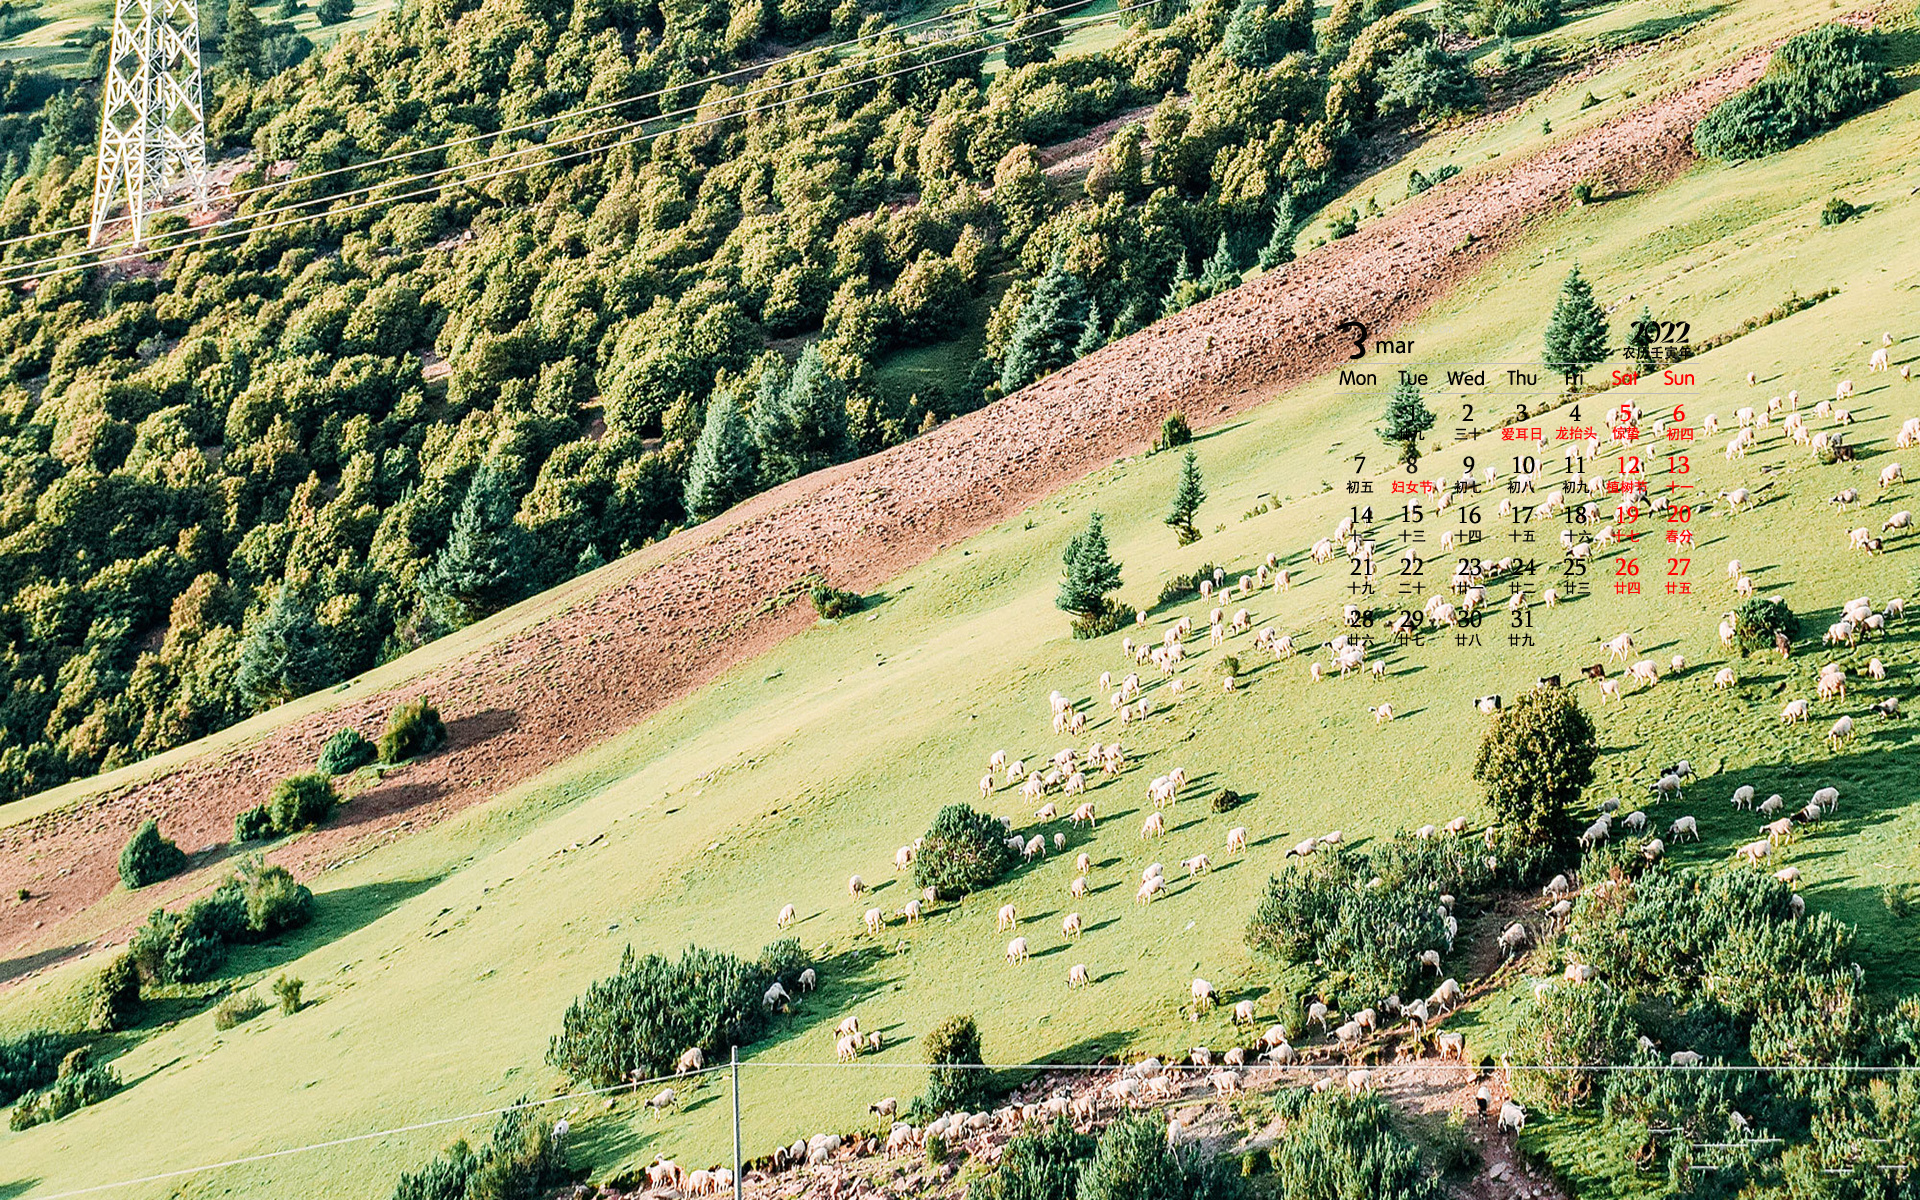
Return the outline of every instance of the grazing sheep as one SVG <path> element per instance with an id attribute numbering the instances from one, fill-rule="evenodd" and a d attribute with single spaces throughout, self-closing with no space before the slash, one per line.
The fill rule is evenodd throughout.
<path id="1" fill-rule="evenodd" d="M 1657 862 L 1665 853 L 1665 844 L 1663 840 L 1658 838 L 1652 838 L 1642 848 L 1642 855 L 1650 862 Z"/>
<path id="2" fill-rule="evenodd" d="M 1079 912 L 1071 912 L 1062 922 L 1063 934 L 1070 939 L 1077 939 L 1082 933 L 1082 922 Z"/>
<path id="3" fill-rule="evenodd" d="M 1529 936 L 1524 926 L 1518 922 L 1513 922 L 1497 938 L 1498 943 L 1505 954 L 1512 955 L 1528 943 Z"/>
<path id="4" fill-rule="evenodd" d="M 791 997 L 782 984 L 777 981 L 768 987 L 763 995 L 763 1006 L 770 1009 L 790 1003 Z"/>
<path id="5" fill-rule="evenodd" d="M 1668 837 L 1678 840 L 1681 835 L 1690 835 L 1692 840 L 1699 841 L 1700 835 L 1697 826 L 1697 820 L 1692 816 L 1683 816 L 1673 821 L 1669 828 Z"/>
<path id="6" fill-rule="evenodd" d="M 1079 962 L 1071 967 L 1068 974 L 1068 984 L 1071 989 L 1086 986 L 1090 983 L 1090 975 L 1087 965 Z"/>
<path id="7" fill-rule="evenodd" d="M 1808 702 L 1804 699 L 1796 699 L 1783 707 L 1781 718 L 1783 724 L 1795 724 L 1806 720 L 1809 712 Z"/>
<path id="8" fill-rule="evenodd" d="M 1160 838 L 1165 836 L 1165 824 L 1163 816 L 1160 812 L 1155 812 L 1148 817 L 1143 824 L 1140 836 L 1142 840 L 1150 838 Z"/>
<path id="9" fill-rule="evenodd" d="M 1089 854 L 1083 852 L 1076 857 L 1075 866 L 1076 872 L 1083 875 L 1090 873 L 1093 864 Z"/>
<path id="10" fill-rule="evenodd" d="M 1516 1102 L 1509 1100 L 1504 1103 L 1499 1111 L 1497 1127 L 1501 1132 L 1511 1132 L 1517 1135 L 1523 1127 L 1526 1119 L 1525 1110 Z"/>
<path id="11" fill-rule="evenodd" d="M 1163 878 L 1157 875 L 1144 880 L 1136 894 L 1136 903 L 1150 904 L 1153 896 L 1165 891 L 1165 882 Z"/>
<path id="12" fill-rule="evenodd" d="M 776 918 L 777 928 L 784 929 L 789 927 L 795 923 L 797 919 L 795 906 L 787 903 L 779 912 Z"/>
<path id="13" fill-rule="evenodd" d="M 856 897 L 860 896 L 867 890 L 867 886 L 858 874 L 849 877 L 848 890 L 850 895 Z"/>
<path id="14" fill-rule="evenodd" d="M 1796 885 L 1801 881 L 1801 873 L 1797 867 L 1789 866 L 1775 872 L 1774 877 L 1778 880 L 1791 886 Z"/>
<path id="15" fill-rule="evenodd" d="M 865 923 L 868 933 L 872 935 L 878 935 L 882 930 L 884 923 L 884 917 L 881 909 L 877 908 L 868 909 L 865 915 Z"/>
<path id="16" fill-rule="evenodd" d="M 1750 785 L 1742 785 L 1733 792 L 1731 804 L 1736 809 L 1752 810 L 1754 805 L 1755 789 Z"/>
<path id="17" fill-rule="evenodd" d="M 910 901 L 895 914 L 903 917 L 908 924 L 918 923 L 922 914 L 921 902 L 917 899 Z"/>
<path id="18" fill-rule="evenodd" d="M 1757 864 L 1762 860 L 1768 857 L 1773 845 L 1767 840 L 1753 841 L 1739 848 L 1736 853 L 1750 862 Z"/>
<path id="19" fill-rule="evenodd" d="M 1077 875 L 1071 882 L 1069 887 L 1070 895 L 1077 899 L 1085 897 L 1088 893 L 1088 881 L 1085 875 Z"/>
<path id="20" fill-rule="evenodd" d="M 1442 1061 L 1464 1061 L 1464 1036 L 1458 1032 L 1441 1033 L 1436 1039 L 1436 1045 Z"/>
<path id="21" fill-rule="evenodd" d="M 1702 1057 L 1699 1053 L 1689 1050 L 1673 1052 L 1670 1056 L 1670 1065 L 1674 1067 L 1687 1068 L 1699 1067 L 1703 1061 Z"/>
<path id="22" fill-rule="evenodd" d="M 647 1101 L 647 1106 L 657 1112 L 669 1108 L 676 1107 L 678 1099 L 675 1089 L 668 1087 L 657 1093 Z"/>
<path id="23" fill-rule="evenodd" d="M 1212 1007 L 1216 1002 L 1216 993 L 1212 984 L 1204 979 L 1196 977 L 1190 984 L 1190 995 L 1196 1006 L 1203 1011 Z"/>
<path id="24" fill-rule="evenodd" d="M 999 910 L 998 917 L 997 931 L 1002 932 L 1008 931 L 1017 927 L 1017 917 L 1016 906 L 1012 903 L 1008 903 Z"/>
<path id="25" fill-rule="evenodd" d="M 1028 961 L 1030 955 L 1027 940 L 1023 937 L 1017 937 L 1009 941 L 1006 952 L 1008 964 L 1016 964 Z"/>
<path id="26" fill-rule="evenodd" d="M 802 971 L 798 978 L 798 985 L 802 993 L 811 993 L 817 987 L 817 975 L 814 968 L 810 967 Z"/>
<path id="27" fill-rule="evenodd" d="M 1188 872 L 1190 879 L 1208 871 L 1211 866 L 1210 860 L 1206 854 L 1199 854 L 1187 860 L 1183 860 L 1181 864 Z"/>

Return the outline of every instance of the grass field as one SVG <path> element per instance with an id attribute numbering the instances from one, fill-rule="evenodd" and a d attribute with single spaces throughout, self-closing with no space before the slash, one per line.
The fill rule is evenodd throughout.
<path id="1" fill-rule="evenodd" d="M 1663 318 L 1689 320 L 1696 340 L 1829 285 L 1840 295 L 1686 363 L 1698 391 L 1643 399 L 1650 411 L 1684 402 L 1692 421 L 1798 387 L 1804 411 L 1844 376 L 1859 382 L 1858 464 L 1822 466 L 1771 429 L 1758 452 L 1728 464 L 1708 438 L 1691 455 L 1700 495 L 1773 481 L 1762 508 L 1730 520 L 1717 504 L 1692 521 L 1695 596 L 1660 595 L 1668 551 L 1655 535 L 1633 552 L 1651 595 L 1615 596 L 1611 553 L 1593 567 L 1594 595 L 1533 612 L 1535 646 L 1509 647 L 1500 585 L 1478 649 L 1439 641 L 1389 652 L 1389 679 L 1306 682 L 1305 658 L 1275 663 L 1243 637 L 1189 662 L 1189 695 L 1172 704 L 1154 683 L 1155 716 L 1122 732 L 1092 685 L 1102 670 L 1126 671 L 1118 636 L 1077 643 L 1052 603 L 1061 547 L 1095 509 L 1105 514 L 1131 603 L 1150 604 L 1165 578 L 1209 560 L 1238 571 L 1278 552 L 1304 581 L 1244 605 L 1307 648 L 1333 636 L 1350 577 L 1343 559 L 1318 568 L 1298 560 L 1351 506 L 1352 454 L 1365 452 L 1384 566 L 1404 537 L 1375 425 L 1383 395 L 1320 380 L 1195 441 L 1209 492 L 1199 543 L 1181 550 L 1162 520 L 1179 460 L 1171 454 L 1122 461 L 899 578 L 863 614 L 819 627 L 737 670 L 654 720 L 447 824 L 381 849 L 318 880 L 320 920 L 283 944 L 243 951 L 231 975 L 257 991 L 282 970 L 305 979 L 312 1006 L 215 1032 L 210 1011 L 181 1003 L 129 1038 L 116 1067 L 133 1086 L 99 1106 L 0 1142 L 0 1197 L 44 1195 L 475 1111 L 558 1087 L 541 1057 L 569 1001 L 633 946 L 672 952 L 689 942 L 748 952 L 776 936 L 773 913 L 793 902 L 824 984 L 774 1036 L 746 1050 L 744 1134 L 749 1154 L 818 1129 L 860 1124 L 871 1100 L 918 1090 L 917 1036 L 951 1012 L 977 1015 L 991 1061 L 1014 1064 L 1228 1041 L 1224 1011 L 1191 1025 L 1178 1012 L 1195 973 L 1272 1013 L 1276 971 L 1249 958 L 1240 936 L 1260 889 L 1293 840 L 1341 827 L 1353 841 L 1481 810 L 1467 764 L 1485 721 L 1468 701 L 1604 658 L 1598 643 L 1630 629 L 1647 657 L 1688 656 L 1687 671 L 1605 709 L 1580 685 L 1608 749 L 1589 797 L 1637 802 L 1654 767 L 1689 756 L 1705 778 L 1655 819 L 1696 812 L 1705 839 L 1672 851 L 1680 862 L 1720 862 L 1758 823 L 1724 799 L 1742 781 L 1795 798 L 1831 782 L 1847 797 L 1841 818 L 1792 849 L 1810 904 L 1856 923 L 1871 984 L 1890 993 L 1920 986 L 1909 923 L 1889 914 L 1876 889 L 1920 869 L 1913 727 L 1871 721 L 1837 754 L 1821 742 L 1832 716 L 1908 690 L 1920 653 L 1907 630 L 1847 657 L 1881 656 L 1893 674 L 1787 730 L 1776 721 L 1786 696 L 1810 695 L 1818 654 L 1738 663 L 1740 686 L 1716 693 L 1718 615 L 1732 603 L 1720 567 L 1735 556 L 1817 634 L 1850 596 L 1916 595 L 1915 540 L 1874 559 L 1846 550 L 1845 530 L 1920 504 L 1911 483 L 1854 514 L 1835 514 L 1826 498 L 1851 483 L 1870 497 L 1901 420 L 1920 411 L 1920 385 L 1864 373 L 1868 344 L 1892 329 L 1895 364 L 1919 359 L 1920 241 L 1910 164 L 1920 159 L 1920 102 L 1912 93 L 1800 149 L 1737 168 L 1704 166 L 1656 195 L 1631 195 L 1553 217 L 1408 334 L 1422 362 L 1536 362 L 1546 301 L 1576 259 L 1609 303 L 1631 291 Z M 865 907 L 899 908 L 913 891 L 889 865 L 943 803 L 968 799 L 992 750 L 1037 758 L 1067 743 L 1048 729 L 1046 694 L 1056 688 L 1093 707 L 1087 740 L 1123 741 L 1134 766 L 1092 790 L 1102 825 L 992 890 L 871 939 L 860 928 Z M 116 1196 L 386 1195 L 396 1173 L 487 1122 L 473 1121 L 128 1189 Z M 604 1175 L 664 1151 L 697 1163 L 722 1157 L 731 1133 L 721 1087 L 694 1088 L 678 1117 L 653 1119 L 628 1100 L 575 1115 L 575 1160 Z M 1189 771 L 1191 798 L 1230 785 L 1250 801 L 1226 817 L 1181 803 L 1164 845 L 1139 841 L 1145 781 L 1177 764 Z M 72 1006 L 77 973 L 62 970 L 0 996 L 0 1028 L 19 1029 Z M 1145 909 L 1131 902 L 1141 866 L 1206 851 L 1217 867 Z M 1692 54 L 1703 61 L 1787 18 L 1785 10 L 1743 5 L 1714 21 Z M 853 1010 L 890 1045 L 853 1068 L 775 1067 L 832 1061 L 831 1024 Z M 1524 983 L 1452 1019 L 1477 1054 L 1496 1049 Z M 1427 457 L 1419 476 L 1458 475 L 1466 453 L 1511 475 L 1516 447 L 1494 432 Z M 1530 593 L 1556 582 L 1557 520 L 1532 548 L 1493 536 L 1483 553 L 1539 558 Z M 992 917 L 1007 901 L 1018 905 L 1034 961 L 1010 969 Z M 1070 855 L 1084 848 L 1097 860 L 1092 896 L 1069 905 Z M 1571 1165 L 1578 1132 L 1541 1121 L 1528 1136 Z M 1836 191 L 1869 210 L 1854 222 L 1822 230 L 1817 210 Z M 1035 805 L 1002 788 L 986 805 L 1027 827 Z M 1220 693 L 1214 660 L 1229 652 L 1245 663 L 1238 693 Z M 1223 853 L 1227 827 L 1248 825 L 1256 845 L 1238 862 Z M 1427 399 L 1451 433 L 1461 397 L 1433 389 Z M 1172 620 L 1208 607 L 1195 601 L 1152 613 L 1151 636 Z M 1070 993 L 1064 979 L 1070 963 L 1088 963 L 1096 986 Z M 1058 932 L 1070 905 L 1088 926 L 1074 948 Z M 1615 1188 L 1602 1161 L 1583 1169 L 1601 1193 Z M 853 872 L 877 886 L 874 899 L 847 897 Z M 1376 728 L 1367 709 L 1385 700 L 1397 719 Z M 1485 499 L 1484 528 L 1509 531 Z"/>

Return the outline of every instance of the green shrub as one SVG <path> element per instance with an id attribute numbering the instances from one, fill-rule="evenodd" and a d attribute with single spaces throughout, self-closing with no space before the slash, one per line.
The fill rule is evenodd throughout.
<path id="1" fill-rule="evenodd" d="M 276 786 L 266 804 L 274 833 L 283 835 L 321 824 L 330 817 L 338 799 L 330 777 L 319 773 L 306 773 L 285 778 Z"/>
<path id="2" fill-rule="evenodd" d="M 1569 690 L 1548 687 L 1522 694 L 1502 711 L 1484 737 L 1474 763 L 1474 778 L 1486 787 L 1489 804 L 1522 840 L 1546 847 L 1564 847 L 1572 838 L 1567 810 L 1590 781 L 1599 751 L 1595 726 Z"/>
<path id="3" fill-rule="evenodd" d="M 1406 194 L 1410 198 L 1431 189 L 1433 181 L 1415 167 L 1410 171 Z"/>
<path id="4" fill-rule="evenodd" d="M 552 1139 L 550 1125 L 537 1108 L 526 1105 L 526 1098 L 497 1118 L 490 1142 L 476 1154 L 463 1138 L 419 1171 L 402 1174 L 396 1185 L 391 1200 L 516 1200 L 545 1195 L 565 1180 L 566 1168 L 562 1150 Z"/>
<path id="5" fill-rule="evenodd" d="M 1461 170 L 1456 164 L 1448 163 L 1438 169 L 1432 177 L 1433 183 L 1437 185 L 1459 175 Z"/>
<path id="6" fill-rule="evenodd" d="M 70 1051 L 61 1062 L 54 1083 L 44 1091 L 26 1094 L 17 1102 L 10 1119 L 10 1128 L 18 1131 L 58 1119 L 81 1108 L 98 1102 L 113 1094 L 121 1086 L 118 1077 L 108 1066 L 91 1064 L 89 1050 L 84 1047 Z"/>
<path id="7" fill-rule="evenodd" d="M 290 977 L 283 974 L 275 979 L 272 985 L 272 990 L 284 1015 L 292 1015 L 298 1012 L 301 1006 L 304 981 L 296 977 Z"/>
<path id="8" fill-rule="evenodd" d="M 939 1166 L 945 1163 L 948 1154 L 948 1150 L 945 1138 L 938 1134 L 930 1134 L 925 1138 L 923 1149 L 927 1162 L 933 1166 Z"/>
<path id="9" fill-rule="evenodd" d="M 1250 921 L 1245 936 L 1249 948 L 1298 965 L 1320 961 L 1331 966 L 1325 987 L 1334 1001 L 1359 1007 L 1394 993 L 1411 995 L 1420 983 L 1420 952 L 1446 943 L 1438 896 L 1446 889 L 1433 877 L 1396 879 L 1379 887 L 1366 887 L 1375 870 L 1367 854 L 1320 854 L 1269 880 L 1265 894 Z"/>
<path id="10" fill-rule="evenodd" d="M 1838 225 L 1848 220 L 1860 210 L 1843 198 L 1837 196 L 1830 199 L 1823 208 L 1820 221 L 1822 226 Z"/>
<path id="11" fill-rule="evenodd" d="M 1313 1197 L 1319 1200 L 1440 1200 L 1449 1194 L 1441 1179 L 1421 1163 L 1417 1145 L 1396 1129 L 1390 1103 L 1372 1090 L 1350 1098 L 1336 1089 L 1317 1096 L 1302 1087 L 1275 1092 L 1274 1105 L 1288 1132 L 1268 1150 L 1273 1179 L 1272 1196 Z"/>
<path id="12" fill-rule="evenodd" d="M 1004 1146 L 997 1169 L 977 1184 L 969 1194 L 969 1200 L 1064 1200 L 1072 1196 L 1075 1177 L 1083 1161 L 1093 1153 L 1096 1143 L 1092 1137 L 1077 1132 L 1069 1118 L 1062 1116 L 1039 1128 L 1025 1127 Z"/>
<path id="13" fill-rule="evenodd" d="M 1594 185 L 1589 181 L 1584 179 L 1575 182 L 1572 186 L 1570 191 L 1571 197 L 1577 205 L 1585 205 L 1592 200 L 1594 193 Z"/>
<path id="14" fill-rule="evenodd" d="M 1799 637 L 1799 621 L 1782 599 L 1756 597 L 1741 601 L 1734 611 L 1735 638 L 1743 656 L 1759 650 L 1775 649 L 1778 635 L 1784 635 L 1790 644 Z"/>
<path id="15" fill-rule="evenodd" d="M 214 1025 L 217 1030 L 226 1031 L 264 1011 L 267 1007 L 254 993 L 249 990 L 243 992 L 230 994 L 221 1000 L 214 1011 Z"/>
<path id="16" fill-rule="evenodd" d="M 1250 1177 L 1263 1173 L 1270 1168 L 1269 1152 L 1263 1147 L 1255 1147 L 1242 1153 L 1239 1160 L 1241 1177 Z"/>
<path id="17" fill-rule="evenodd" d="M 1230 1175 L 1200 1147 L 1170 1145 L 1163 1121 L 1155 1114 L 1132 1112 L 1119 1117 L 1101 1133 L 1094 1154 L 1084 1162 L 1078 1174 L 1074 1196 L 1079 1200 L 1225 1200 L 1240 1193 L 1239 1177 Z M 1311 1195 L 1315 1193 L 1303 1190 L 1282 1195 Z"/>
<path id="18" fill-rule="evenodd" d="M 1217 664 L 1217 673 L 1226 678 L 1235 678 L 1239 675 L 1242 664 L 1237 656 L 1231 655 L 1222 655 Z"/>
<path id="19" fill-rule="evenodd" d="M 312 919 L 315 903 L 312 891 L 300 883 L 284 868 L 276 865 L 263 865 L 256 859 L 250 859 L 241 866 L 235 878 L 240 882 L 246 914 L 246 931 L 251 941 L 269 938 L 283 931 L 305 925 Z"/>
<path id="20" fill-rule="evenodd" d="M 1450 53 L 1432 40 L 1413 45 L 1396 54 L 1376 76 L 1381 93 L 1377 111 L 1387 120 L 1403 117 L 1429 123 L 1438 122 L 1474 109 L 1479 103 L 1479 84 L 1464 58 Z"/>
<path id="21" fill-rule="evenodd" d="M 1561 1111 L 1582 1101 L 1602 1078 L 1589 1068 L 1627 1062 L 1634 1049 L 1638 1033 L 1624 992 L 1609 986 L 1562 986 L 1529 1000 L 1509 1041 L 1509 1053 L 1540 1069 L 1514 1073 L 1513 1088 L 1525 1102 Z"/>
<path id="22" fill-rule="evenodd" d="M 1210 799 L 1210 810 L 1217 813 L 1229 812 L 1238 807 L 1242 802 L 1242 796 L 1237 792 L 1231 789 L 1223 788 Z"/>
<path id="23" fill-rule="evenodd" d="M 17 1037 L 0 1040 L 0 1106 L 10 1103 L 23 1094 L 44 1086 L 55 1079 L 62 1059 L 71 1048 L 67 1039 L 51 1032 L 31 1032 Z"/>
<path id="24" fill-rule="evenodd" d="M 760 1036 L 768 1016 L 762 997 L 775 978 L 766 964 L 696 947 L 687 947 L 677 962 L 655 953 L 637 957 L 629 945 L 615 974 L 591 984 L 566 1012 L 561 1032 L 551 1039 L 546 1061 L 572 1078 L 596 1086 L 611 1086 L 637 1070 L 644 1076 L 666 1075 L 686 1048 L 700 1048 L 711 1060 L 733 1045 L 745 1046 Z M 770 946 L 766 958 L 783 962 L 791 952 Z"/>
<path id="25" fill-rule="evenodd" d="M 913 1111 L 924 1120 L 949 1111 L 976 1110 L 989 1106 L 998 1092 L 992 1073 L 984 1069 L 982 1038 L 972 1015 L 957 1015 L 948 1018 L 925 1035 L 922 1042 L 924 1057 L 930 1068 L 925 1091 L 913 1102 Z"/>
<path id="26" fill-rule="evenodd" d="M 389 722 L 378 743 L 379 760 L 384 763 L 393 764 L 429 753 L 445 741 L 446 729 L 435 706 L 425 696 L 397 707 L 390 716 Z"/>
<path id="27" fill-rule="evenodd" d="M 1162 588 L 1156 603 L 1160 605 L 1164 605 L 1186 599 L 1198 595 L 1201 581 L 1209 581 L 1213 578 L 1216 568 L 1214 563 L 1208 562 L 1197 568 L 1193 573 L 1173 576 Z"/>
<path id="28" fill-rule="evenodd" d="M 1357 231 L 1360 221 L 1360 214 L 1357 208 L 1350 206 L 1345 213 L 1336 214 L 1329 220 L 1329 234 L 1331 238 L 1337 240 L 1351 235 Z"/>
<path id="29" fill-rule="evenodd" d="M 1095 618 L 1115 611 L 1116 607 L 1106 595 L 1121 586 L 1121 567 L 1111 556 L 1108 542 L 1105 536 L 1101 514 L 1095 512 L 1090 515 L 1087 527 L 1071 539 L 1062 556 L 1063 574 L 1056 600 L 1057 608 L 1081 618 Z"/>
<path id="30" fill-rule="evenodd" d="M 818 585 L 811 589 L 810 597 L 817 614 L 824 619 L 832 620 L 848 614 L 860 611 L 864 604 L 863 599 L 858 593 L 838 589 L 825 585 Z"/>
<path id="31" fill-rule="evenodd" d="M 141 978 L 135 959 L 130 952 L 123 951 L 114 957 L 90 983 L 88 1029 L 97 1032 L 112 1032 L 126 1029 L 132 1025 L 139 1012 Z"/>
<path id="32" fill-rule="evenodd" d="M 258 804 L 242 811 L 235 818 L 235 841 L 242 843 L 269 839 L 275 836 L 273 817 L 266 804 Z"/>
<path id="33" fill-rule="evenodd" d="M 1787 148 L 1828 129 L 1894 95 L 1894 87 L 1870 37 L 1842 24 L 1827 24 L 1788 40 L 1776 51 L 1760 79 L 1710 112 L 1695 128 L 1694 147 L 1701 156 L 1737 160 L 1764 156 Z"/>
<path id="34" fill-rule="evenodd" d="M 347 728 L 335 732 L 323 746 L 317 761 L 317 770 L 322 774 L 331 776 L 349 773 L 374 761 L 377 749 L 357 729 Z"/>
<path id="35" fill-rule="evenodd" d="M 141 824 L 123 848 L 118 863 L 120 878 L 129 889 L 137 889 L 173 876 L 185 868 L 188 858 L 174 843 L 160 835 L 156 820 L 149 818 Z"/>
<path id="36" fill-rule="evenodd" d="M 1095 614 L 1078 616 L 1071 624 L 1072 635 L 1075 639 L 1084 640 L 1108 635 L 1125 627 L 1136 619 L 1136 610 L 1112 597 L 1102 599 L 1102 608 Z"/>
<path id="37" fill-rule="evenodd" d="M 1192 441 L 1192 431 L 1188 422 L 1183 413 L 1176 411 L 1164 417 L 1159 438 L 1155 445 L 1155 450 L 1167 450 L 1186 445 Z"/>
<path id="38" fill-rule="evenodd" d="M 1906 918 L 1911 912 L 1910 894 L 1906 884 L 1897 882 L 1891 882 L 1881 885 L 1879 890 L 1882 901 L 1890 914 L 1897 918 Z"/>
<path id="39" fill-rule="evenodd" d="M 914 881 L 917 888 L 933 888 L 939 900 L 955 900 L 992 885 L 1014 867 L 1017 858 L 1006 842 L 1008 833 L 999 820 L 958 802 L 941 808 L 934 818 L 914 859 Z"/>
<path id="40" fill-rule="evenodd" d="M 136 931 L 129 943 L 129 952 L 144 982 L 162 985 L 194 983 L 209 978 L 225 960 L 228 944 L 211 923 L 190 920 L 188 916 L 160 909 L 153 912 L 146 923 Z"/>

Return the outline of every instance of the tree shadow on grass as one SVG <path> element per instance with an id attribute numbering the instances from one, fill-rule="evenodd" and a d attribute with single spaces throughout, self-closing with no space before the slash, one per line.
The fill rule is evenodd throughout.
<path id="1" fill-rule="evenodd" d="M 0 1184 L 0 1200 L 12 1200 L 16 1197 L 23 1196 L 38 1187 L 41 1181 L 37 1179 L 25 1179 Z"/>
<path id="2" fill-rule="evenodd" d="M 0 984 L 61 961 L 87 948 L 88 943 L 79 943 L 48 949 L 14 959 L 0 960 Z"/>

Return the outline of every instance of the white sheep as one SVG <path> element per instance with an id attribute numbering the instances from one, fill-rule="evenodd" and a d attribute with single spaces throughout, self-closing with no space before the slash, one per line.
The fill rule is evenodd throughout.
<path id="1" fill-rule="evenodd" d="M 788 928 L 796 922 L 797 916 L 795 906 L 787 903 L 779 912 L 776 918 L 776 927 L 782 929 Z"/>
<path id="2" fill-rule="evenodd" d="M 997 931 L 1004 932 L 1017 928 L 1017 915 L 1016 906 L 1012 903 L 1006 903 L 999 911 L 998 916 Z"/>
<path id="3" fill-rule="evenodd" d="M 856 897 L 860 896 L 867 890 L 867 886 L 860 876 L 856 874 L 850 877 L 848 884 L 849 895 Z"/>
<path id="4" fill-rule="evenodd" d="M 1017 937 L 1009 941 L 1006 952 L 1008 964 L 1016 964 L 1026 962 L 1030 956 L 1027 940 L 1023 937 Z"/>

